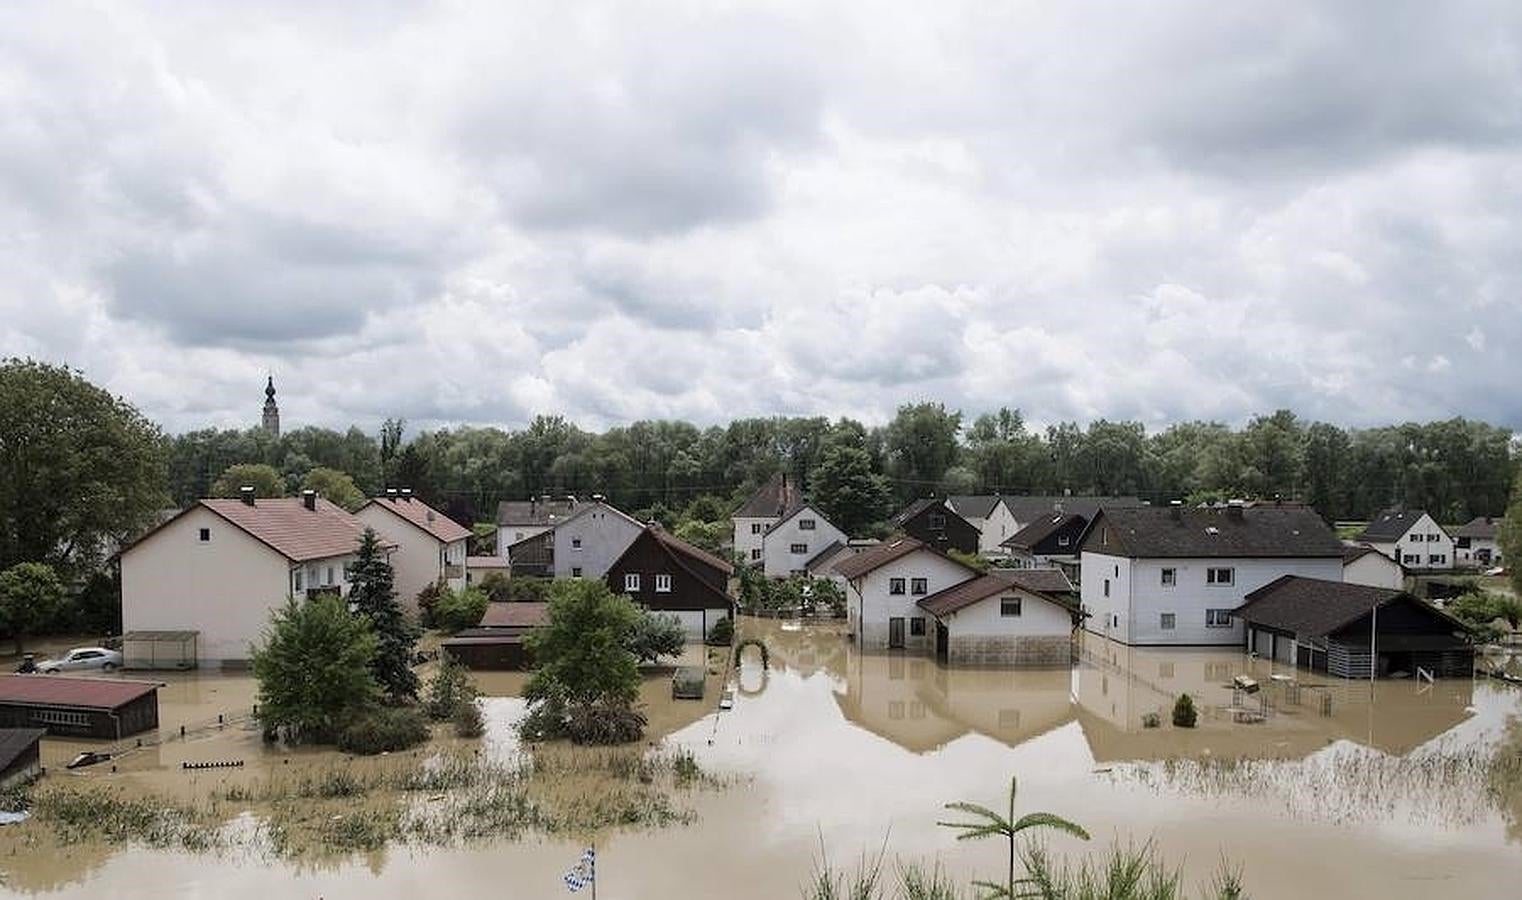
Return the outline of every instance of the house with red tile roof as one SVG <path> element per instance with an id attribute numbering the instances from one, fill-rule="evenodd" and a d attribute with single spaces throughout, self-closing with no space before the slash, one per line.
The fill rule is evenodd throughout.
<path id="1" fill-rule="evenodd" d="M 355 513 L 355 517 L 396 548 L 391 557 L 397 594 L 404 608 L 415 611 L 417 596 L 427 587 L 441 584 L 452 590 L 463 590 L 466 585 L 467 542 L 472 533 L 470 529 L 456 522 L 413 495 L 409 489 L 389 489 L 385 496 L 372 499 Z"/>
<path id="2" fill-rule="evenodd" d="M 358 518 L 310 491 L 297 498 L 257 498 L 247 487 L 240 498 L 199 500 L 120 552 L 123 627 L 125 632 L 195 632 L 196 662 L 203 666 L 242 666 L 250 659 L 250 647 L 260 640 L 274 610 L 292 596 L 303 597 L 325 592 L 347 595 L 349 588 L 347 573 L 366 527 Z"/>

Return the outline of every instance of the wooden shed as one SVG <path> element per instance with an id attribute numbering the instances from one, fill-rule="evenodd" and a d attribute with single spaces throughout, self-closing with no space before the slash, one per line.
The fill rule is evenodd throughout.
<path id="1" fill-rule="evenodd" d="M 0 675 L 0 728 L 42 728 L 51 736 L 117 739 L 155 728 L 158 724 L 157 683 L 104 679 L 76 678 L 42 675 Z"/>
<path id="2" fill-rule="evenodd" d="M 39 742 L 46 733 L 44 729 L 36 728 L 0 728 L 0 792 L 30 782 L 41 773 Z"/>
<path id="3" fill-rule="evenodd" d="M 1233 612 L 1246 626 L 1246 648 L 1259 656 L 1344 678 L 1365 678 L 1403 673 L 1414 677 L 1421 670 L 1435 677 L 1469 677 L 1473 674 L 1474 652 L 1467 625 L 1404 591 L 1295 576 L 1284 576 L 1246 595 L 1246 602 Z"/>
<path id="4" fill-rule="evenodd" d="M 466 667 L 481 670 L 519 670 L 529 668 L 530 662 L 524 643 L 527 633 L 547 621 L 549 604 L 536 602 L 491 603 L 477 628 L 463 630 L 443 641 L 440 649 Z"/>

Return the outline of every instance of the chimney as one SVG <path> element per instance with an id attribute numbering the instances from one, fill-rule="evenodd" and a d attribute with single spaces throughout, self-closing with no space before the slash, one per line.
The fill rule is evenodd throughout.
<path id="1" fill-rule="evenodd" d="M 1175 499 L 1170 501 L 1169 506 L 1170 518 L 1176 522 L 1181 522 L 1182 518 L 1183 500 Z"/>
<path id="2" fill-rule="evenodd" d="M 253 486 L 245 485 L 240 487 L 239 492 L 240 498 L 243 503 L 249 506 L 255 506 L 255 490 Z"/>
<path id="3" fill-rule="evenodd" d="M 1230 519 L 1237 521 L 1242 521 L 1244 517 L 1245 505 L 1243 500 L 1239 499 L 1230 499 L 1227 505 L 1227 514 Z"/>
<path id="4" fill-rule="evenodd" d="M 591 495 L 591 500 L 597 503 L 601 503 L 605 501 L 605 495 L 599 493 L 595 493 Z"/>
<path id="5" fill-rule="evenodd" d="M 310 489 L 301 491 L 302 501 L 305 508 L 310 511 L 316 511 L 317 491 Z"/>
<path id="6" fill-rule="evenodd" d="M 433 510 L 429 509 L 426 514 L 426 520 L 430 523 L 435 522 L 435 514 Z"/>
<path id="7" fill-rule="evenodd" d="M 1055 513 L 1062 514 L 1064 511 L 1064 505 L 1063 501 L 1059 500 L 1053 504 L 1053 508 Z"/>
<path id="8" fill-rule="evenodd" d="M 413 493 L 411 488 L 402 488 L 400 491 L 400 495 L 402 500 L 409 502 L 413 499 L 412 496 Z"/>
<path id="9" fill-rule="evenodd" d="M 386 489 L 385 493 L 387 498 L 395 501 L 398 497 L 399 493 L 397 488 L 392 487 Z"/>

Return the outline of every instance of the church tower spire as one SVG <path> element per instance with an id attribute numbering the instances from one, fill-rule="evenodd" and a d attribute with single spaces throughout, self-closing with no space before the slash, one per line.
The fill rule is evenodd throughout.
<path id="1" fill-rule="evenodd" d="M 276 393 L 271 374 L 268 378 L 265 393 L 266 398 L 263 408 L 262 425 L 264 429 L 274 437 L 278 437 L 280 432 L 280 424 L 279 411 L 275 397 Z"/>

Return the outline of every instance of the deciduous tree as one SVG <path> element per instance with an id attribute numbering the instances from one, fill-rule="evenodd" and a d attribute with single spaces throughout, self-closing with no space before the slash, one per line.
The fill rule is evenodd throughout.
<path id="1" fill-rule="evenodd" d="M 241 487 L 253 486 L 255 496 L 261 498 L 277 498 L 284 497 L 286 493 L 285 479 L 273 466 L 263 463 L 239 463 L 228 467 L 212 485 L 211 493 L 214 498 L 236 498 L 240 496 Z"/>
<path id="2" fill-rule="evenodd" d="M 42 563 L 20 563 L 0 572 L 0 626 L 14 638 L 18 656 L 21 652 L 24 638 L 54 626 L 63 619 L 67 604 L 63 584 L 52 567 Z"/>
<path id="3" fill-rule="evenodd" d="M 267 733 L 284 732 L 290 740 L 326 742 L 335 739 L 342 724 L 355 712 L 374 703 L 382 693 L 371 673 L 378 642 L 367 621 L 350 613 L 341 597 L 324 593 L 304 602 L 291 598 L 285 606 L 275 611 L 262 644 L 252 649 L 253 670 L 258 683 L 258 718 Z"/>

